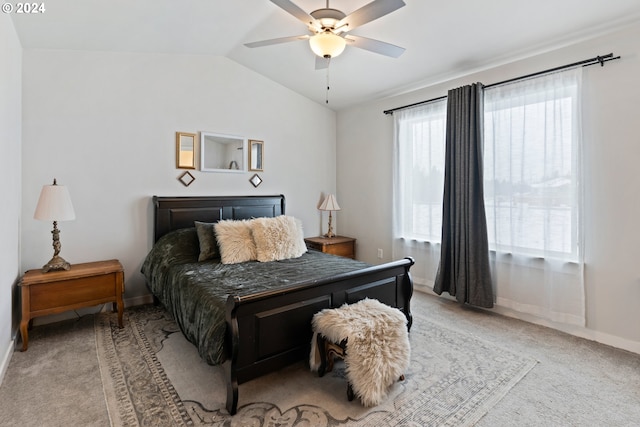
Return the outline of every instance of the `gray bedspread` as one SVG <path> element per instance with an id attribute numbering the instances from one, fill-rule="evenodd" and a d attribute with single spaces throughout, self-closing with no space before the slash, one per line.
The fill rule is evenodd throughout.
<path id="1" fill-rule="evenodd" d="M 313 251 L 308 252 L 299 258 L 268 262 L 253 261 L 236 264 L 221 264 L 219 260 L 198 262 L 199 246 L 195 228 L 173 231 L 159 239 L 146 258 L 141 269 L 152 292 L 173 316 L 187 339 L 197 346 L 200 356 L 208 363 L 214 365 L 222 363 L 226 359 L 225 338 L 226 327 L 225 318 L 226 302 L 229 295 L 245 296 L 258 292 L 293 285 L 300 282 L 319 279 L 368 267 L 366 263 Z"/>

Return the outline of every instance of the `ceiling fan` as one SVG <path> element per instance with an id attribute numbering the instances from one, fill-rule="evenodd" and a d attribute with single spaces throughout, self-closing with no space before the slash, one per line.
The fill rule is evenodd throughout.
<path id="1" fill-rule="evenodd" d="M 404 48 L 380 41 L 355 35 L 348 33 L 353 29 L 386 15 L 406 5 L 403 0 L 375 0 L 348 15 L 339 10 L 329 7 L 329 0 L 326 0 L 326 7 L 307 13 L 289 0 L 269 0 L 302 22 L 309 30 L 312 35 L 291 36 L 248 43 L 244 45 L 251 48 L 302 40 L 309 40 L 311 49 L 316 55 L 316 69 L 327 68 L 330 59 L 340 55 L 347 45 L 356 47 L 387 56 L 397 58 L 404 52 Z"/>

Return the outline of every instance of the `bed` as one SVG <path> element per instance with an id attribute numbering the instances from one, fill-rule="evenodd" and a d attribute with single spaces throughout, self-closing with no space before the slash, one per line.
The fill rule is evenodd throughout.
<path id="1" fill-rule="evenodd" d="M 268 196 L 162 197 L 153 196 L 154 218 L 154 244 L 141 269 L 155 300 L 160 303 L 172 314 L 187 339 L 197 347 L 200 355 L 207 363 L 215 365 L 224 362 L 227 392 L 226 408 L 231 415 L 237 412 L 240 384 L 308 358 L 311 335 L 311 317 L 323 308 L 334 308 L 366 298 L 374 298 L 403 312 L 410 328 L 412 321 L 410 307 L 413 285 L 409 270 L 414 262 L 408 258 L 376 266 L 311 250 L 296 258 L 267 262 L 254 261 L 225 265 L 218 260 L 198 261 L 198 238 L 194 222 L 215 223 L 227 220 L 238 221 L 255 218 L 282 218 L 285 214 L 285 198 L 281 195 Z"/>

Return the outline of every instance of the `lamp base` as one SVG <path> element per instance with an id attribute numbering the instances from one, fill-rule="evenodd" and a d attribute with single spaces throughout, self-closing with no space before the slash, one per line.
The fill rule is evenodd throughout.
<path id="1" fill-rule="evenodd" d="M 65 270 L 70 270 L 71 266 L 68 262 L 58 255 L 54 255 L 54 256 L 47 264 L 43 266 L 42 271 L 44 274 L 50 271 Z"/>
<path id="2" fill-rule="evenodd" d="M 324 234 L 324 237 L 330 238 L 335 237 L 335 235 L 333 231 L 332 220 L 332 213 L 330 210 L 329 213 L 328 230 L 326 234 Z"/>

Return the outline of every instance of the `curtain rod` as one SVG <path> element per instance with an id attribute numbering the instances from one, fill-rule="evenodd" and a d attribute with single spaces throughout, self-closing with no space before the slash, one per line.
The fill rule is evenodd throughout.
<path id="1" fill-rule="evenodd" d="M 485 89 L 491 87 L 509 83 L 520 80 L 569 68 L 580 66 L 584 67 L 597 64 L 604 66 L 604 63 L 612 60 L 616 60 L 622 58 L 619 56 L 613 57 L 613 53 L 608 53 L 610 54 L 600 56 L 553 68 L 506 80 L 484 86 Z M 440 100 L 448 98 L 444 95 L 439 97 L 406 105 L 383 111 L 387 115 L 392 114 L 396 111 Z"/>

